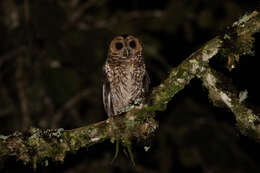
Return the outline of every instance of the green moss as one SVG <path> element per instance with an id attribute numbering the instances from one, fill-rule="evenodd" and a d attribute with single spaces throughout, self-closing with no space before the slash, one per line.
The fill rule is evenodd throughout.
<path id="1" fill-rule="evenodd" d="M 0 140 L 7 141 L 5 140 L 9 138 L 9 136 L 0 135 Z"/>
<path id="2" fill-rule="evenodd" d="M 233 112 L 234 112 L 236 117 L 237 123 L 237 125 L 241 132 L 245 135 L 249 134 L 247 133 L 253 133 L 250 131 L 254 130 L 252 131 L 256 130 L 255 123 L 258 119 L 253 113 L 251 110 L 247 109 L 243 106 L 238 104 L 239 103 L 235 103 Z"/>

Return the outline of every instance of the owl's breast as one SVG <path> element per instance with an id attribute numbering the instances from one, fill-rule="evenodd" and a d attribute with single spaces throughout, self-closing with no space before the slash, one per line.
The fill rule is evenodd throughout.
<path id="1" fill-rule="evenodd" d="M 122 64 L 113 70 L 113 78 L 114 78 L 112 82 L 111 91 L 115 97 L 114 98 L 114 103 L 118 105 L 121 105 L 122 107 L 128 105 L 142 95 L 142 82 L 144 74 L 143 70 L 142 70 L 133 63 L 130 63 L 126 64 Z"/>

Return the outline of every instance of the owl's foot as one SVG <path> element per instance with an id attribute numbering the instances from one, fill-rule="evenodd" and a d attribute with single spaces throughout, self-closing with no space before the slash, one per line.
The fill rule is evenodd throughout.
<path id="1" fill-rule="evenodd" d="M 118 114 L 121 114 L 127 112 L 133 108 L 135 106 L 133 105 L 129 105 L 123 108 L 118 111 Z"/>

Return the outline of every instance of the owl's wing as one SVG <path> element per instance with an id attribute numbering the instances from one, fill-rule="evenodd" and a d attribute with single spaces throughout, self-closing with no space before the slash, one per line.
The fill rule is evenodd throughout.
<path id="1" fill-rule="evenodd" d="M 147 95 L 149 90 L 150 78 L 146 70 L 143 80 L 143 86 L 145 95 Z"/>
<path id="2" fill-rule="evenodd" d="M 114 115 L 113 111 L 113 107 L 112 103 L 111 94 L 110 84 L 108 80 L 106 72 L 103 67 L 103 72 L 102 87 L 102 92 L 103 100 L 104 108 L 106 112 L 109 117 Z"/>

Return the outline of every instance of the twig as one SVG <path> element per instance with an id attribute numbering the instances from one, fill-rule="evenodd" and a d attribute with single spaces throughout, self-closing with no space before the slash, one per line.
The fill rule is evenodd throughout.
<path id="1" fill-rule="evenodd" d="M 97 1 L 95 0 L 90 0 L 88 1 L 83 4 L 79 5 L 79 7 L 73 11 L 75 12 L 71 14 L 70 15 L 68 19 L 69 21 L 67 25 L 65 26 L 64 27 L 65 31 L 66 30 L 75 24 L 83 15 L 86 10 L 87 9 L 94 5 Z"/>
<path id="2" fill-rule="evenodd" d="M 5 104 L 0 106 L 2 107 L 2 110 L 0 112 L 0 118 L 5 117 L 3 116 L 9 115 L 13 113 L 15 113 L 16 108 L 15 108 L 13 100 L 10 98 L 9 93 L 6 87 L 2 86 L 4 87 L 0 87 L 0 97 L 5 98 Z"/>
<path id="3" fill-rule="evenodd" d="M 63 116 L 64 112 L 70 109 L 75 105 L 82 99 L 88 95 L 90 94 L 89 89 L 84 89 L 84 90 L 80 92 L 76 95 L 68 100 L 62 107 L 61 109 L 57 111 L 57 112 L 53 117 L 51 124 L 52 129 L 53 128 L 57 127 L 58 122 L 60 121 Z"/>
<path id="4" fill-rule="evenodd" d="M 21 56 L 17 58 L 16 61 L 17 68 L 16 69 L 16 80 L 18 96 L 20 101 L 20 106 L 22 114 L 22 127 L 23 131 L 27 130 L 30 126 L 31 121 L 30 118 L 29 104 L 26 92 L 26 83 L 27 83 L 25 78 L 24 77 L 24 57 Z"/>
<path id="5" fill-rule="evenodd" d="M 64 27 L 65 30 L 71 28 L 72 26 L 76 26 L 81 29 L 91 29 L 110 28 L 121 20 L 128 21 L 139 19 L 156 18 L 161 18 L 166 14 L 162 11 L 158 10 L 155 10 L 151 11 L 146 11 L 144 12 L 136 11 L 124 13 L 120 14 L 122 13 L 115 14 L 113 17 L 109 17 L 105 19 L 99 19 L 98 21 L 96 17 L 87 15 L 82 18 L 82 20 L 78 20 L 73 22 L 74 23 L 70 23 Z"/>
<path id="6" fill-rule="evenodd" d="M 23 46 L 20 47 L 10 52 L 9 53 L 2 56 L 0 56 L 0 67 L 7 61 L 8 61 L 14 58 L 18 57 L 18 55 L 25 51 L 25 47 Z"/>

